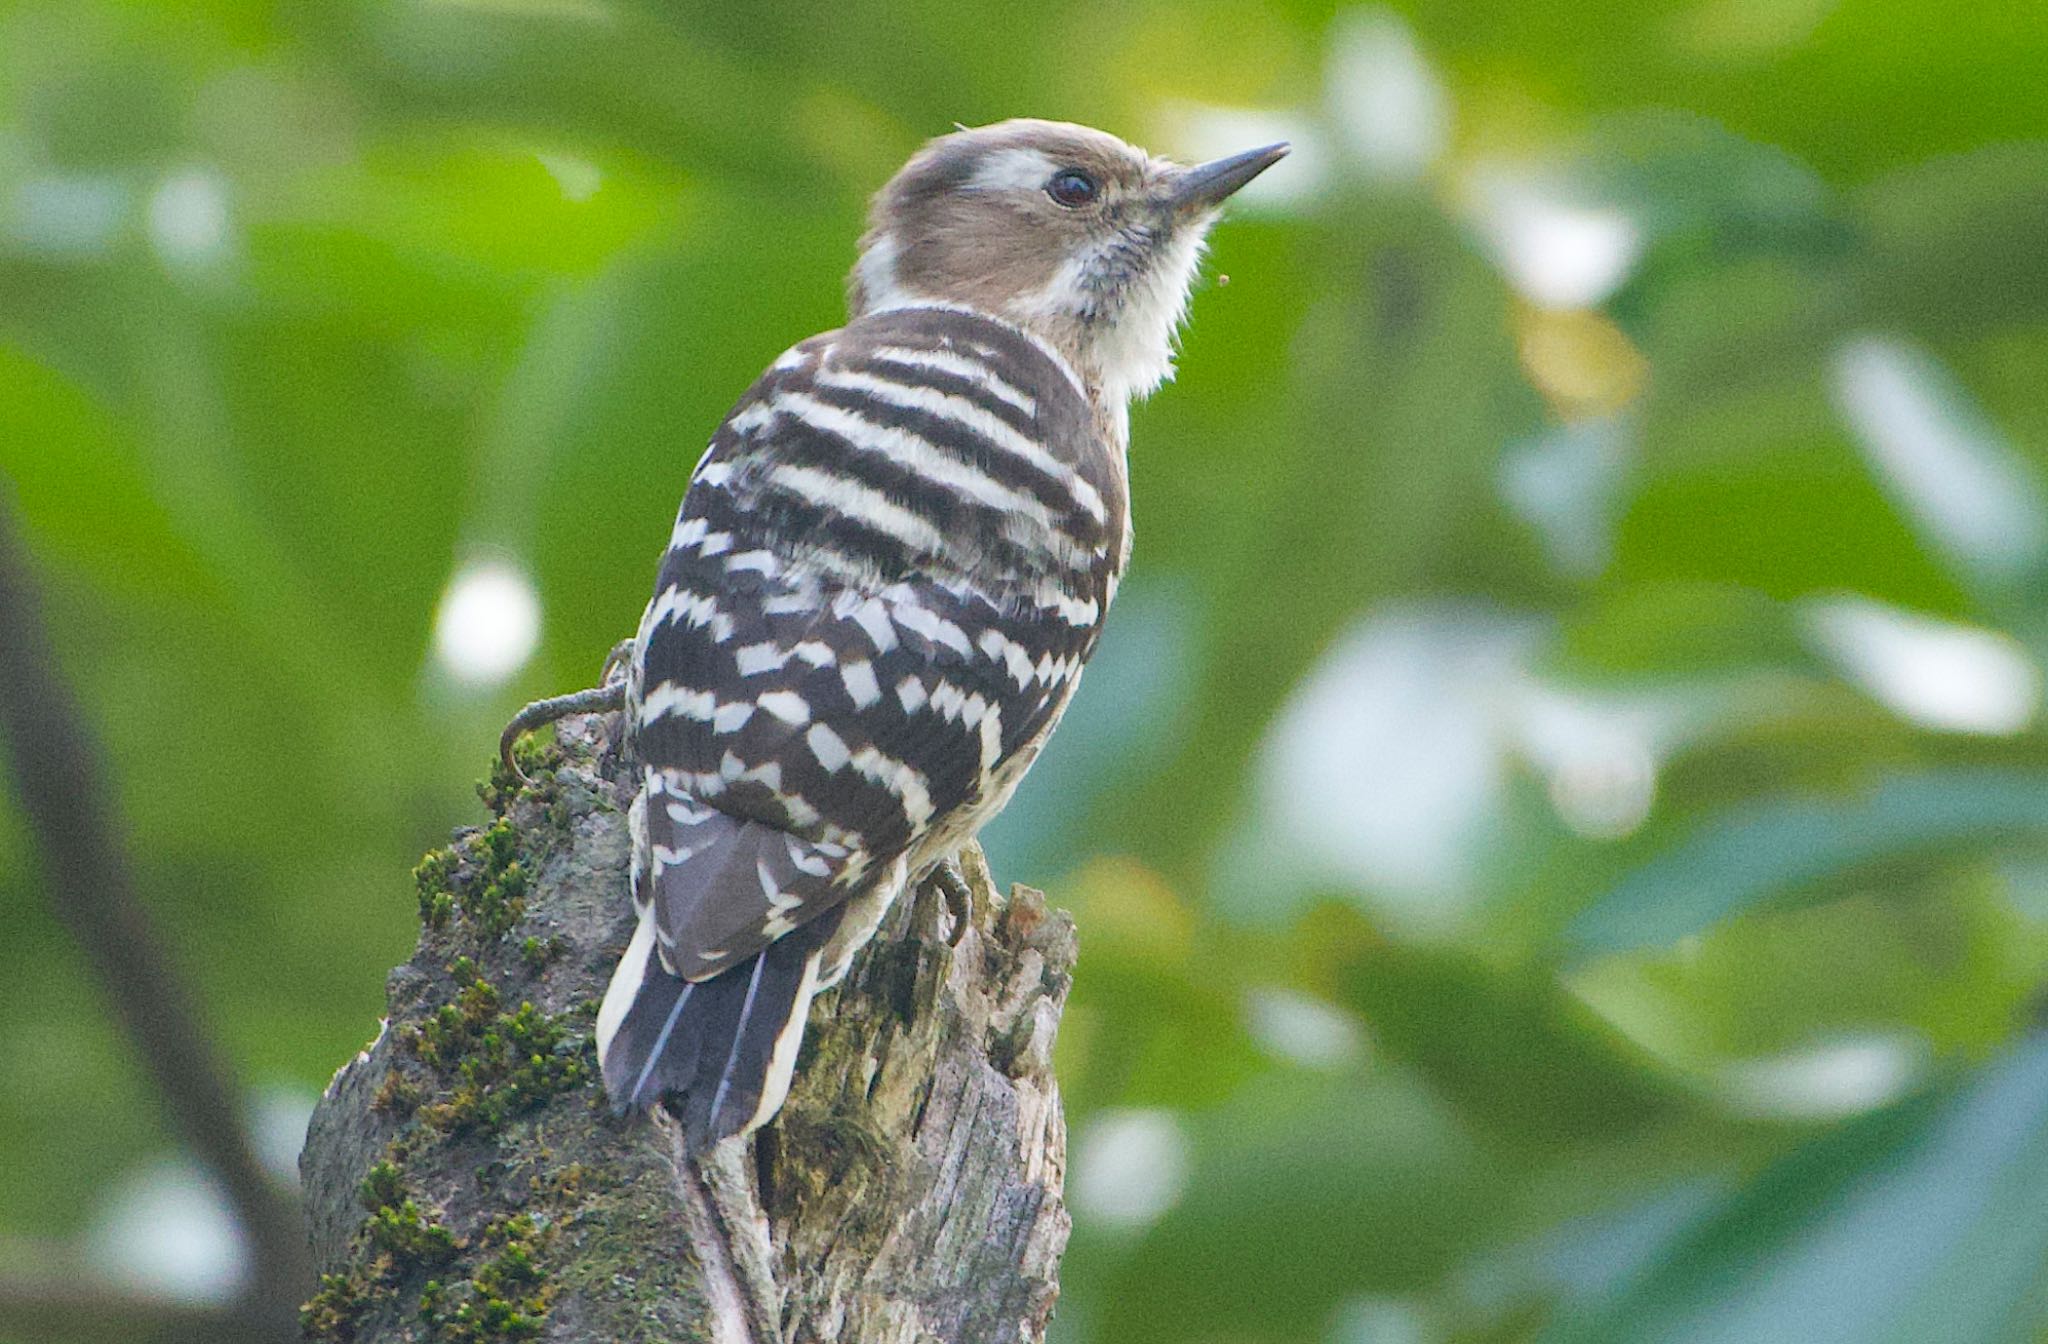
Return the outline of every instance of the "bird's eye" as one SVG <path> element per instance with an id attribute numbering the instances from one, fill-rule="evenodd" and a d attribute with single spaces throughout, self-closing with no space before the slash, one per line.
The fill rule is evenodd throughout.
<path id="1" fill-rule="evenodd" d="M 1069 208 L 1077 208 L 1088 204 L 1096 198 L 1099 192 L 1099 185 L 1091 175 L 1077 169 L 1065 169 L 1055 174 L 1046 185 L 1046 192 L 1057 204 Z"/>

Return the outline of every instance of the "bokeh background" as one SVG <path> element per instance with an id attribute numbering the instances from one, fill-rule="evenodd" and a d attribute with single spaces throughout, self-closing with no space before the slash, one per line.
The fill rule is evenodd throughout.
<path id="1" fill-rule="evenodd" d="M 1000 877 L 1041 885 L 1078 914 L 1084 954 L 1058 1056 L 1074 1139 L 1061 1344 L 1966 1343 L 2048 1340 L 2048 742 L 2040 721 L 2048 607 L 2048 21 L 2034 6 L 1859 0 L 1100 4 L 774 6 L 638 0 L 18 0 L 0 9 L 0 480 L 29 542 L 64 665 L 108 751 L 147 901 L 200 987 L 267 1154 L 288 1173 L 311 1099 L 376 1026 L 384 972 L 412 947 L 416 856 L 467 821 L 500 724 L 523 699 L 582 686 L 638 616 L 681 486 L 718 415 L 786 344 L 835 323 L 865 197 L 928 134 L 1021 113 L 1090 121 L 1184 158 L 1290 137 L 1297 148 L 1218 228 L 1176 382 L 1133 415 L 1137 558 L 1107 640 L 1059 740 L 987 842 Z M 244 1264 L 220 1201 L 176 1147 L 42 892 L 18 818 L 0 809 L 0 1260 L 81 1256 L 105 1280 L 187 1301 L 231 1295 Z"/>

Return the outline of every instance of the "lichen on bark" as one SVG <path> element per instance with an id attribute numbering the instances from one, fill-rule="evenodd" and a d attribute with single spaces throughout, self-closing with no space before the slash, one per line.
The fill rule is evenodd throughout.
<path id="1" fill-rule="evenodd" d="M 615 716 L 568 718 L 525 750 L 526 785 L 502 771 L 481 791 L 495 815 L 415 870 L 423 932 L 415 956 L 389 976 L 387 1023 L 373 1044 L 339 1072 L 315 1115 L 302 1165 L 321 1290 L 304 1313 L 309 1336 L 338 1343 L 682 1340 L 870 1344 L 1040 1340 L 1051 1313 L 1068 1223 L 1061 1197 L 1066 1138 L 1049 1057 L 1076 952 L 1072 923 L 1026 887 L 999 896 L 976 849 L 961 856 L 974 904 L 969 927 L 955 931 L 940 900 L 904 899 L 838 990 L 815 1005 L 795 1085 L 778 1121 L 756 1135 L 687 1161 L 662 1119 L 616 1120 L 602 1099 L 590 1037 L 595 1006 L 632 928 L 625 878 L 630 770 L 617 751 Z"/>

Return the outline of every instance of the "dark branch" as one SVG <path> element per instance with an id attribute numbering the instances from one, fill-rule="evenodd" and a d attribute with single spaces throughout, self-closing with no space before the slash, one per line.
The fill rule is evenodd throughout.
<path id="1" fill-rule="evenodd" d="M 156 1087 L 173 1130 L 225 1190 L 252 1247 L 256 1270 L 249 1310 L 282 1324 L 311 1285 L 302 1227 L 294 1202 L 266 1175 L 249 1141 L 230 1074 L 204 1025 L 196 995 L 171 962 L 136 894 L 95 745 L 58 670 L 24 556 L 17 545 L 6 500 L 0 498 L 0 732 L 9 744 L 12 785 L 40 864 L 52 911 L 86 956 L 134 1053 Z"/>
<path id="2" fill-rule="evenodd" d="M 157 1344 L 277 1344 L 276 1331 L 261 1335 L 245 1313 L 216 1306 L 169 1301 L 99 1281 L 71 1252 L 34 1243 L 10 1241 L 0 1246 L 0 1261 L 8 1266 L 0 1272 L 0 1338 L 38 1340 L 53 1344 L 95 1344 L 112 1339 L 148 1340 Z"/>

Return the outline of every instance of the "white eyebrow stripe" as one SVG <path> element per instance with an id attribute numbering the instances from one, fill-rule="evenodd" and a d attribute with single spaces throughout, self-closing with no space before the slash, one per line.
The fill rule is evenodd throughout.
<path id="1" fill-rule="evenodd" d="M 1038 189 L 1048 181 L 1057 166 L 1053 159 L 1040 150 L 1013 145 L 990 153 L 984 157 L 966 185 L 971 190 Z"/>

